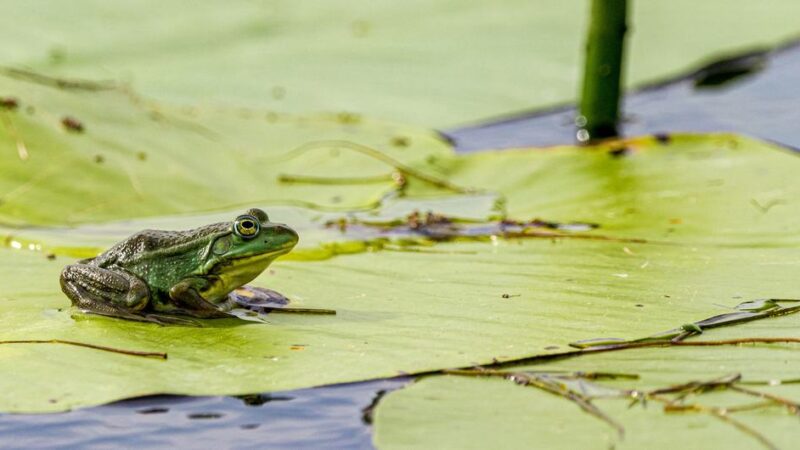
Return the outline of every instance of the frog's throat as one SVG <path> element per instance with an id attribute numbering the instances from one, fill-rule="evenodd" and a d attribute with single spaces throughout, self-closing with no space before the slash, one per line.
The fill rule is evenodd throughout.
<path id="1" fill-rule="evenodd" d="M 287 253 L 292 248 L 285 248 L 271 252 L 231 259 L 223 263 L 219 263 L 210 269 L 209 274 L 210 285 L 199 294 L 209 302 L 215 303 L 224 300 L 231 291 L 253 280 L 265 270 L 271 263 L 274 259 Z"/>

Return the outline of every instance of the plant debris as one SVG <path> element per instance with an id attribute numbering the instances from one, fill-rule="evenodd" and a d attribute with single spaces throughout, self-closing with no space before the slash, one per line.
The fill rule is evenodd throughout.
<path id="1" fill-rule="evenodd" d="M 81 342 L 57 339 L 51 339 L 49 340 L 6 340 L 0 341 L 0 344 L 61 344 L 82 347 L 97 350 L 133 356 L 152 358 L 167 360 L 168 356 L 167 353 L 159 352 L 151 352 L 120 349 Z"/>
<path id="2" fill-rule="evenodd" d="M 73 132 L 80 133 L 84 132 L 84 126 L 82 122 L 70 116 L 66 116 L 61 119 L 61 123 L 66 130 Z"/>

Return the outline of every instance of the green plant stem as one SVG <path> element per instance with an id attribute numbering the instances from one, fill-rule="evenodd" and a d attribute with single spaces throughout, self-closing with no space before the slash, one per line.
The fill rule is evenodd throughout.
<path id="1" fill-rule="evenodd" d="M 586 46 L 586 55 L 579 116 L 576 121 L 579 128 L 577 136 L 580 142 L 618 136 L 619 110 L 623 61 L 624 37 L 626 32 L 627 0 L 592 0 L 590 23 Z"/>

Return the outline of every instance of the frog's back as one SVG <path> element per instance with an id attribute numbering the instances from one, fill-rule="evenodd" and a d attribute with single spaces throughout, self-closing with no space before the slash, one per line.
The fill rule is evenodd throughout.
<path id="1" fill-rule="evenodd" d="M 190 230 L 179 231 L 143 230 L 118 243 L 96 258 L 94 263 L 102 267 L 111 266 L 133 266 L 143 262 L 187 257 L 191 259 L 205 248 L 210 241 L 216 236 L 227 231 L 231 225 L 224 223 L 218 223 Z"/>

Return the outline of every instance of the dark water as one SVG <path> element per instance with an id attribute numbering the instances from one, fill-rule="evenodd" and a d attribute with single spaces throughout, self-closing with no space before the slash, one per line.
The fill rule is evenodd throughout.
<path id="1" fill-rule="evenodd" d="M 746 57 L 710 65 L 675 82 L 638 91 L 626 97 L 623 107 L 625 120 L 622 132 L 627 136 L 631 136 L 666 132 L 705 132 L 732 131 L 762 138 L 796 149 L 800 149 L 800 45 L 795 44 L 769 53 L 753 54 Z M 575 143 L 575 107 L 569 106 L 542 112 L 537 112 L 463 128 L 445 130 L 444 134 L 451 138 L 460 152 L 528 146 L 546 146 Z"/>
<path id="2" fill-rule="evenodd" d="M 191 448 L 371 448 L 371 428 L 362 418 L 362 410 L 371 404 L 379 391 L 399 388 L 409 380 L 379 380 L 367 382 L 252 396 L 245 399 L 226 397 L 188 397 L 166 396 L 137 399 L 68 413 L 44 415 L 0 415 L 0 448 L 164 448 L 177 446 Z M 800 145 L 800 45 L 757 55 L 706 68 L 675 82 L 642 90 L 628 96 L 624 106 L 626 121 L 623 132 L 628 135 L 683 131 L 692 132 L 737 131 L 777 142 L 798 149 Z M 567 107 L 443 132 L 453 139 L 459 153 L 484 149 L 569 144 L 574 142 L 574 108 Z"/>
<path id="3" fill-rule="evenodd" d="M 0 449 L 54 448 L 243 448 L 276 448 L 280 449 L 327 448 L 371 449 L 371 427 L 364 422 L 362 410 L 372 404 L 377 392 L 401 388 L 409 379 L 390 379 L 235 398 L 231 397 L 202 397 L 160 396 L 135 399 L 66 413 L 39 415 L 0 415 Z"/>

